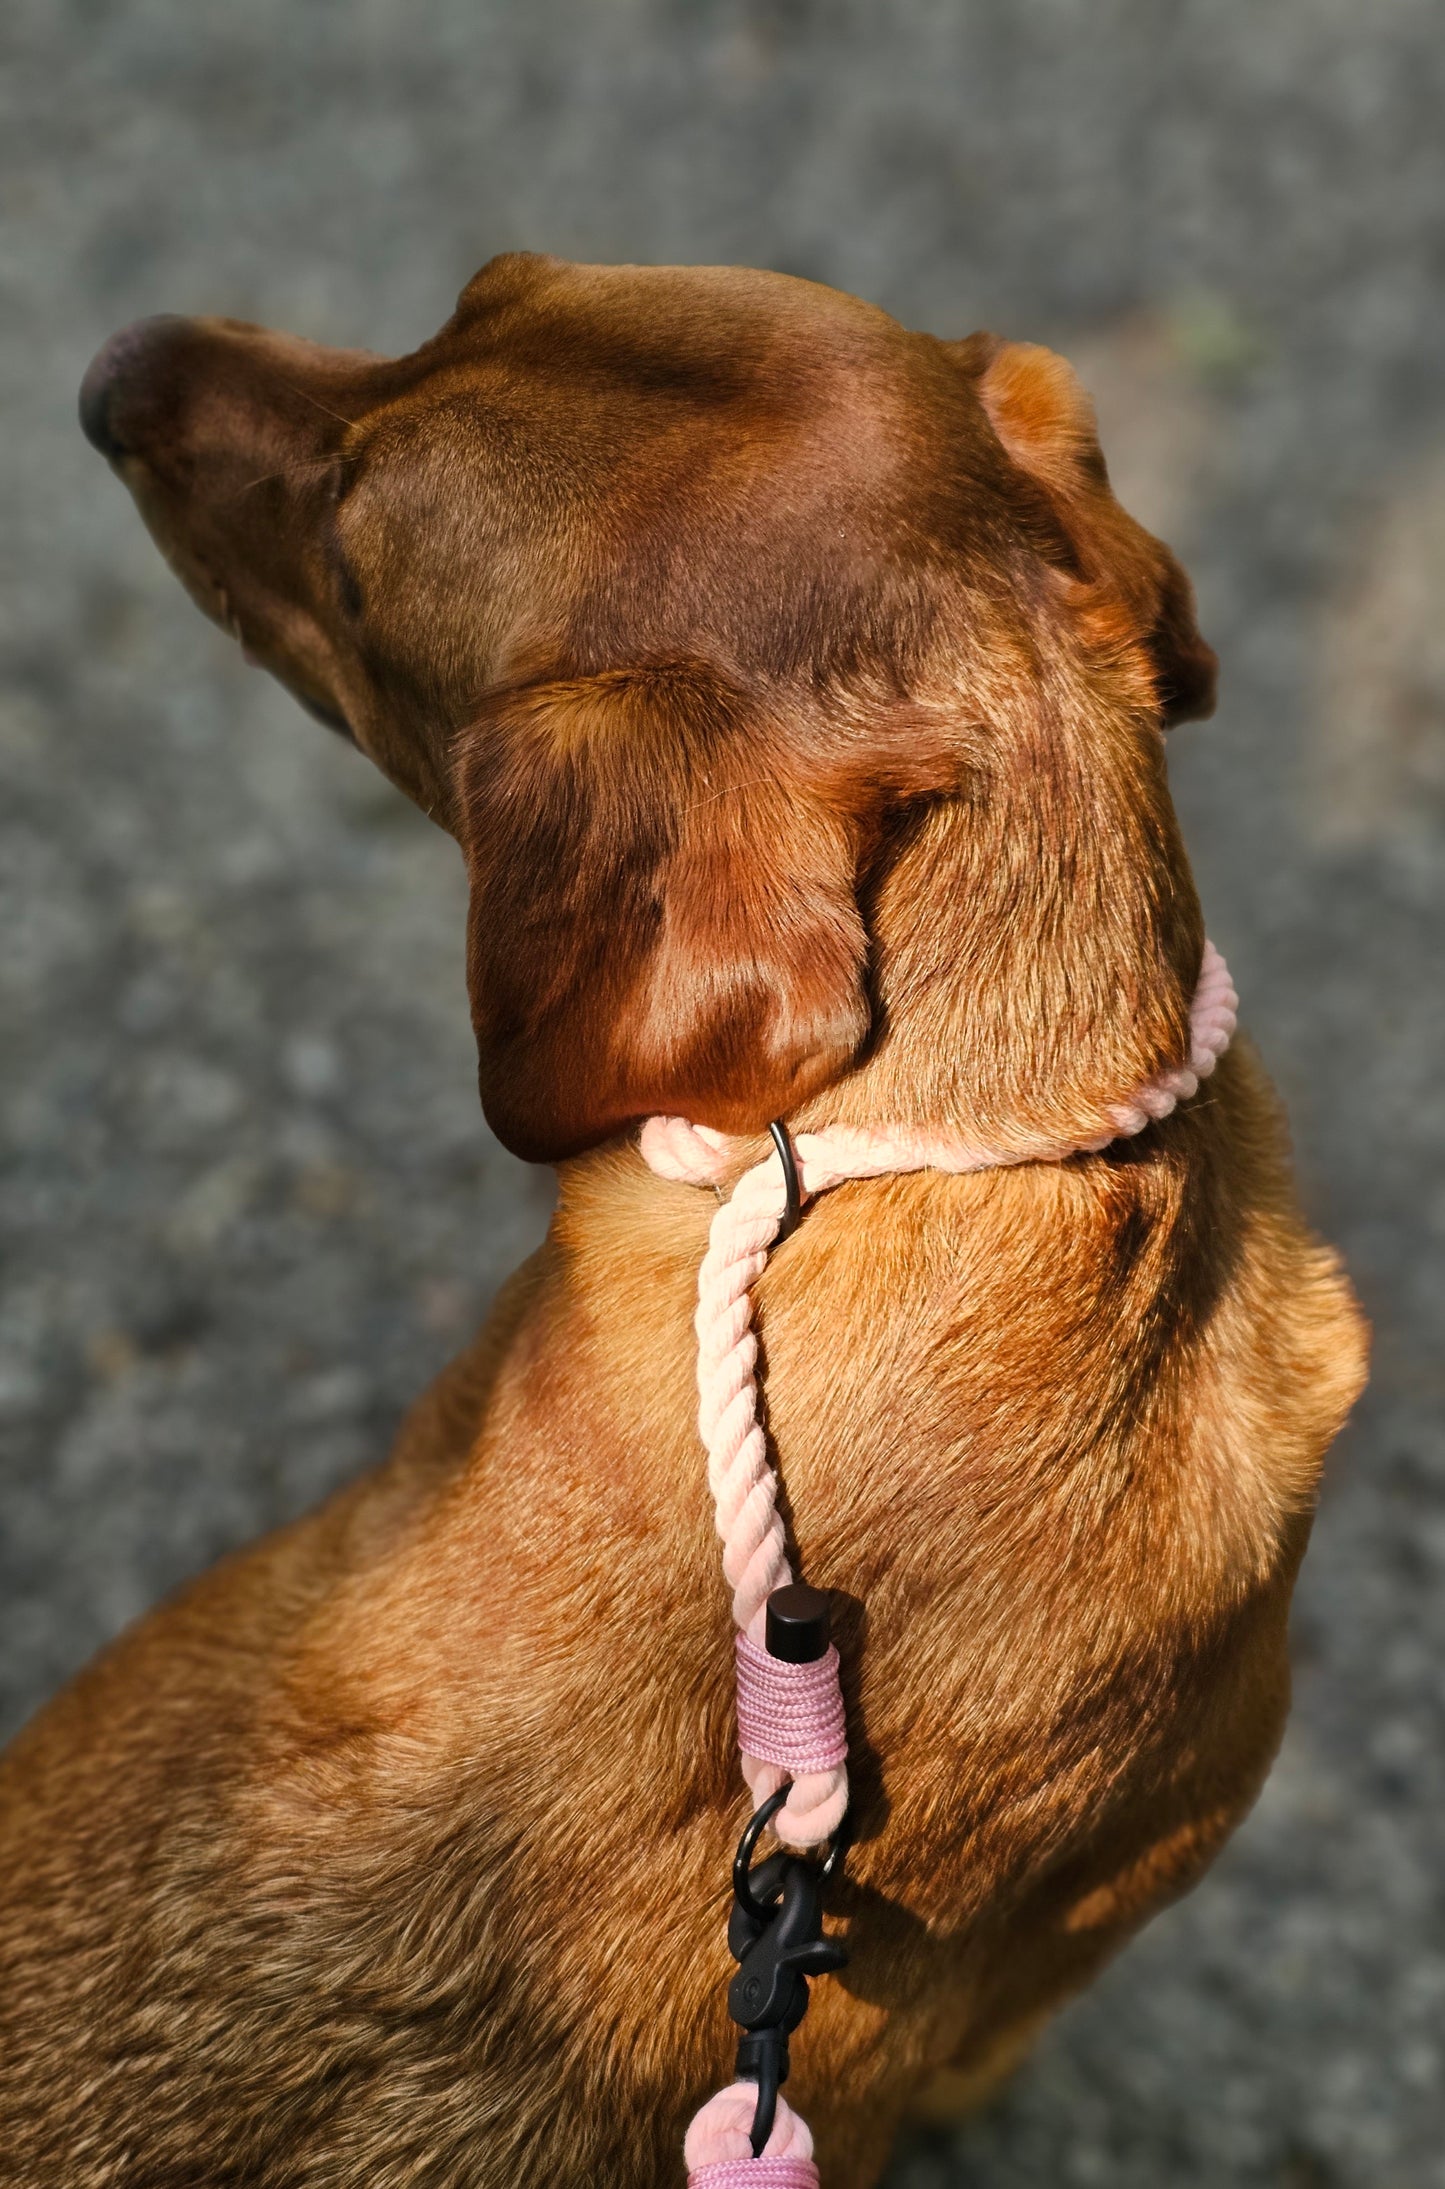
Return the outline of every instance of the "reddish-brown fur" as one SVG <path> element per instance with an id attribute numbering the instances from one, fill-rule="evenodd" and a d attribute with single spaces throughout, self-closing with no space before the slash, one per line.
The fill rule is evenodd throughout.
<path id="1" fill-rule="evenodd" d="M 647 2185 L 678 2181 L 684 2120 L 729 2073 L 723 1880 L 742 1811 L 732 1742 L 730 1628 L 693 1417 L 691 1303 L 711 1202 L 642 1168 L 631 1128 L 655 1108 L 754 1135 L 769 1118 L 948 1125 L 997 1143 L 1073 1129 L 1180 1054 L 1203 928 L 1165 787 L 1161 727 L 1210 705 L 1213 673 L 1178 565 L 1113 502 L 1085 402 L 1061 360 L 983 337 L 948 346 L 809 284 L 735 271 L 592 269 L 512 257 L 484 269 L 435 343 L 397 363 L 328 352 L 230 323 L 177 322 L 100 366 L 112 456 L 196 597 L 459 838 L 473 877 L 469 972 L 487 1115 L 519 1153 L 562 1163 L 558 1219 L 479 1337 L 415 1409 L 388 1464 L 306 1521 L 226 1563 L 120 1640 L 20 1737 L 0 1779 L 0 2179 L 81 2189 Z M 863 2189 L 909 2108 L 967 2102 L 1153 1909 L 1194 1881 L 1258 1790 L 1287 1707 L 1285 1622 L 1322 1454 L 1362 1381 L 1362 1331 L 1343 1278 L 1295 1212 L 1274 1099 L 1242 1044 L 1197 1099 L 1135 1141 L 1060 1165 L 849 1184 L 819 1202 L 758 1287 L 769 1419 L 803 1571 L 838 1594 L 860 1839 L 838 1907 L 851 1965 L 816 1988 L 788 2090 L 815 2128 L 826 2189 Z"/>

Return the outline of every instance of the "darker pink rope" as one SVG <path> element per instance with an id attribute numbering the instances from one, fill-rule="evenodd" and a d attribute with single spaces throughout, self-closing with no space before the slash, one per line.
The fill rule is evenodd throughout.
<path id="1" fill-rule="evenodd" d="M 688 2174 L 688 2189 L 820 2189 L 818 2169 L 810 2159 L 772 2158 L 765 2157 L 709 2164 Z"/>
<path id="2" fill-rule="evenodd" d="M 839 1654 L 831 1645 L 822 1660 L 798 1664 L 781 1661 L 741 1632 L 736 1638 L 738 1743 L 744 1754 L 778 1767 L 795 1780 L 805 1774 L 827 1774 L 843 1764 L 847 1753 L 845 1714 L 839 1681 Z"/>

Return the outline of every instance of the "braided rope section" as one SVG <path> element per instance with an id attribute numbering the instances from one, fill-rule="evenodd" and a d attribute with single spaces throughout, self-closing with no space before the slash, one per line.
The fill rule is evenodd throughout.
<path id="1" fill-rule="evenodd" d="M 757 2159 L 709 2164 L 688 2174 L 688 2189 L 819 2189 L 819 2173 L 811 2159 L 764 2157 Z"/>
<path id="2" fill-rule="evenodd" d="M 824 1773 L 843 1763 L 847 1755 L 846 1720 L 840 1685 L 838 1652 L 830 1646 L 821 1660 L 803 1663 L 783 1662 L 758 1647 L 745 1632 L 736 1639 L 738 1740 L 742 1753 L 781 1768 L 794 1778 L 801 1774 Z"/>

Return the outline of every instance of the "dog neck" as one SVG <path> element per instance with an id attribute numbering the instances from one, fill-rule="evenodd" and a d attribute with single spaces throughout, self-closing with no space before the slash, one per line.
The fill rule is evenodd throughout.
<path id="1" fill-rule="evenodd" d="M 1189 1056 L 1189 1010 L 1205 947 L 1202 917 L 1168 793 L 1161 737 L 1127 711 L 1070 731 L 1060 709 L 1043 730 L 1037 716 L 1003 728 L 969 786 L 921 811 L 903 841 L 892 847 L 867 904 L 877 1035 L 858 1066 L 802 1109 L 793 1121 L 800 1131 L 835 1125 L 924 1127 L 1009 1158 L 1046 1143 L 1085 1146 L 1111 1108 Z"/>
<path id="2" fill-rule="evenodd" d="M 1187 1039 L 1182 1058 L 1135 1085 L 1126 1095 L 1101 1102 L 1079 1129 L 1061 1136 L 1043 1128 L 991 1142 L 955 1128 L 898 1123 L 868 1127 L 840 1121 L 822 1129 L 800 1131 L 796 1142 L 804 1194 L 809 1197 L 848 1181 L 932 1169 L 956 1175 L 1032 1162 L 1057 1162 L 1075 1154 L 1096 1152 L 1166 1117 L 1211 1074 L 1236 1030 L 1238 999 L 1224 959 L 1206 939 L 1189 1013 Z M 645 1162 L 658 1175 L 693 1184 L 719 1186 L 736 1174 L 745 1142 L 681 1119 L 654 1117 L 643 1127 L 640 1144 Z"/>

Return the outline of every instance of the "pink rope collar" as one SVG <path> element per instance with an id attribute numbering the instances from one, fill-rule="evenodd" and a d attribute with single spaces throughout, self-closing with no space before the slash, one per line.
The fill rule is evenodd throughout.
<path id="1" fill-rule="evenodd" d="M 766 1599 L 793 1579 L 758 1405 L 757 1340 L 752 1328 L 752 1288 L 764 1270 L 786 1208 L 782 1165 L 773 1152 L 742 1174 L 714 1217 L 699 1275 L 696 1317 L 698 1420 L 737 1629 L 737 1702 L 742 1771 L 756 1806 L 790 1781 L 790 1792 L 774 1823 L 780 1838 L 798 1847 L 815 1846 L 835 1831 L 847 1809 L 846 1735 L 836 1650 L 814 1665 L 783 1664 L 764 1649 Z M 916 1128 L 838 1127 L 798 1136 L 795 1145 L 802 1195 L 810 1199 L 846 1181 L 933 1169 L 956 1175 L 1097 1151 L 1168 1115 L 1211 1074 L 1235 1031 L 1238 1000 L 1223 957 L 1206 941 L 1191 1011 L 1189 1058 L 1099 1114 L 1097 1135 L 1069 1144 L 1044 1140 L 1006 1154 L 970 1145 L 955 1134 Z M 749 2142 L 754 2087 L 740 2082 L 708 2101 L 691 2124 L 685 2147 L 691 2189 L 818 2189 L 808 2129 L 782 2098 L 765 2155 L 752 2159 Z M 735 1143 L 728 1136 L 677 1118 L 653 1117 L 641 1129 L 641 1154 L 660 1177 L 717 1188 L 733 1165 Z"/>

